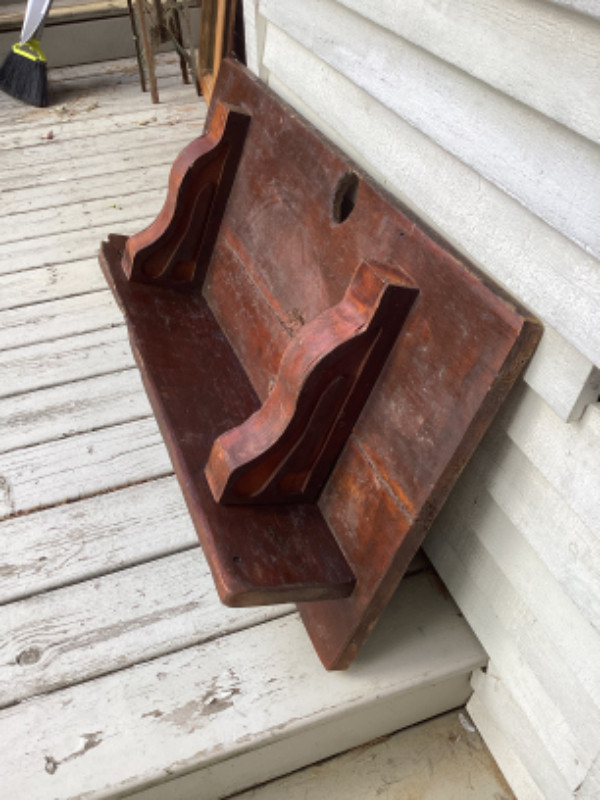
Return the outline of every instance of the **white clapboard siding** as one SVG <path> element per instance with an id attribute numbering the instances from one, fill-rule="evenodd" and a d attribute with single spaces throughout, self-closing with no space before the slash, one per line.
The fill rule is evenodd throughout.
<path id="1" fill-rule="evenodd" d="M 430 545 L 435 549 L 437 538 L 450 536 L 452 546 L 460 558 L 474 563 L 480 561 L 477 571 L 482 573 L 490 569 L 488 563 L 491 558 L 501 574 L 499 580 L 510 582 L 506 586 L 506 597 L 512 597 L 513 593 L 525 604 L 535 622 L 535 632 L 524 643 L 527 649 L 531 648 L 538 635 L 546 636 L 556 651 L 556 663 L 564 662 L 587 693 L 585 704 L 591 699 L 600 715 L 600 685 L 597 666 L 600 662 L 600 620 L 598 600 L 600 587 L 589 582 L 590 603 L 595 606 L 592 620 L 588 621 L 570 595 L 543 562 L 542 557 L 503 511 L 489 492 L 489 485 L 494 482 L 497 469 L 493 452 L 486 448 L 480 451 L 461 479 L 430 536 Z M 573 681 L 571 675 L 568 681 L 563 681 L 565 706 L 576 706 L 569 695 Z M 590 557 L 598 574 L 598 545 Z M 533 658 L 537 659 L 542 645 L 533 650 Z M 542 673 L 553 668 L 552 664 L 543 664 Z M 546 536 L 549 527 L 545 525 Z"/>
<path id="2" fill-rule="evenodd" d="M 578 800 L 596 800 L 600 795 L 600 754 L 580 787 L 576 791 L 575 795 Z"/>
<path id="3" fill-rule="evenodd" d="M 106 574 L 198 546 L 197 537 L 174 475 L 6 520 L 0 525 L 0 603 L 7 603 Z"/>
<path id="4" fill-rule="evenodd" d="M 488 86 L 483 93 L 480 82 L 454 67 L 339 5 L 335 0 L 306 0 L 297 6 L 272 0 L 262 0 L 261 9 L 266 17 L 318 57 L 450 153 L 595 256 L 600 257 L 600 231 L 597 224 L 600 213 L 600 147 Z M 596 98 L 597 117 L 600 106 Z"/>
<path id="5" fill-rule="evenodd" d="M 0 630 L 4 631 L 0 645 L 0 709 L 32 696 L 72 685 L 214 639 L 289 613 L 295 609 L 289 605 L 248 609 L 227 609 L 220 602 L 200 547 L 8 605 L 0 606 Z"/>
<path id="6" fill-rule="evenodd" d="M 273 25 L 268 25 L 264 56 L 271 86 L 325 132 L 387 188 L 411 205 L 484 268 L 491 275 L 594 363 L 600 363 L 600 327 L 597 323 L 600 298 L 600 272 L 597 261 L 502 191 L 442 148 Z"/>
<path id="7" fill-rule="evenodd" d="M 561 586 L 565 594 L 578 608 L 579 614 L 600 632 L 600 541 L 597 530 L 588 527 L 569 505 L 569 498 L 564 496 L 553 486 L 508 437 L 495 435 L 485 440 L 475 458 L 474 466 L 469 468 L 469 477 L 476 476 L 523 538 L 536 553 L 550 572 Z"/>
<path id="8" fill-rule="evenodd" d="M 6 397 L 104 374 L 130 368 L 134 363 L 124 324 L 110 328 L 104 328 L 35 344 L 0 351 L 0 397 Z"/>
<path id="9" fill-rule="evenodd" d="M 11 309 L 0 312 L 0 350 L 34 344 L 38 342 L 51 340 L 121 324 L 123 318 L 109 290 L 103 290 L 81 295 L 43 302 L 28 306 Z"/>
<path id="10" fill-rule="evenodd" d="M 0 275 L 0 311 L 17 308 L 72 296 L 102 291 L 106 288 L 106 281 L 100 268 L 97 258 L 92 257 L 87 259 L 13 272 Z"/>
<path id="11" fill-rule="evenodd" d="M 406 579 L 357 662 L 348 673 L 325 673 L 319 665 L 302 624 L 294 614 L 200 645 L 9 708 L 0 713 L 0 771 L 3 775 L 3 791 L 14 800 L 29 800 L 33 797 L 98 798 L 146 790 L 137 797 L 186 800 L 222 797 L 402 727 L 428 711 L 453 707 L 468 694 L 464 674 L 482 664 L 483 653 L 454 607 L 425 572 Z"/>
<path id="12" fill-rule="evenodd" d="M 600 396 L 600 370 L 596 367 L 574 347 L 549 326 L 545 326 L 542 338 L 531 361 L 524 374 L 524 379 L 550 406 L 560 418 L 569 423 L 579 419 L 589 404 L 597 402 Z"/>
<path id="13" fill-rule="evenodd" d="M 468 710 L 479 732 L 494 755 L 494 759 L 503 774 L 507 778 L 516 797 L 522 800 L 550 800 L 542 792 L 529 773 L 522 760 L 513 748 L 512 744 L 500 729 L 485 705 L 479 698 L 478 694 L 474 693 L 468 701 Z"/>
<path id="14" fill-rule="evenodd" d="M 541 792 L 544 800 L 565 800 L 572 797 L 577 785 L 569 784 L 557 769 L 555 763 L 548 755 L 539 738 L 540 730 L 533 727 L 513 698 L 495 664 L 491 661 L 485 673 L 479 670 L 473 673 L 473 685 L 477 699 L 484 707 L 492 722 L 499 728 Z M 466 707 L 477 725 L 477 705 L 469 703 Z M 523 795 L 524 800 L 528 795 Z"/>
<path id="15" fill-rule="evenodd" d="M 450 5 L 427 0 L 417 4 L 408 0 L 337 0 L 343 5 L 475 77 L 591 139 L 600 143 L 600 97 L 598 91 L 598 75 L 600 39 L 600 24 L 590 24 L 590 20 L 575 14 L 566 19 L 547 3 L 530 0 L 463 0 Z M 568 52 L 568 58 L 549 58 L 549 53 Z M 589 0 L 589 6 L 595 6 L 600 17 L 600 4 L 595 0 Z"/>
<path id="16" fill-rule="evenodd" d="M 0 399 L 0 453 L 49 441 L 150 416 L 152 412 L 137 369 L 130 369 L 19 395 Z"/>
<path id="17" fill-rule="evenodd" d="M 597 0 L 548 0 L 546 1 L 567 8 L 572 9 L 595 18 L 600 19 L 600 7 Z"/>
<path id="18" fill-rule="evenodd" d="M 172 472 L 172 467 L 154 419 L 148 418 L 45 443 L 0 455 L 0 518 L 88 496 L 122 486 L 164 476 Z"/>
<path id="19" fill-rule="evenodd" d="M 511 439 L 542 474 L 590 529 L 597 533 L 600 529 L 600 497 L 598 491 L 600 483 L 600 404 L 590 405 L 579 422 L 566 425 L 562 422 L 537 394 L 525 388 L 516 392 L 500 413 L 501 423 Z"/>
<path id="20" fill-rule="evenodd" d="M 426 540 L 426 551 L 500 672 L 524 714 L 539 732 L 539 738 L 570 785 L 577 786 L 583 779 L 597 753 L 600 713 L 574 673 L 564 661 L 550 636 L 538 625 L 530 609 L 479 542 L 474 533 L 458 521 L 453 524 L 444 516 L 436 527 L 439 532 Z"/>

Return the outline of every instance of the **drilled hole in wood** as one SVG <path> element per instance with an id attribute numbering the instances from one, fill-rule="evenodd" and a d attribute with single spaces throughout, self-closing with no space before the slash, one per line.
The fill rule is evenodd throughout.
<path id="1" fill-rule="evenodd" d="M 348 172 L 339 179 L 334 196 L 333 209 L 333 218 L 336 223 L 342 223 L 349 217 L 355 207 L 359 182 L 358 176 L 353 172 Z"/>

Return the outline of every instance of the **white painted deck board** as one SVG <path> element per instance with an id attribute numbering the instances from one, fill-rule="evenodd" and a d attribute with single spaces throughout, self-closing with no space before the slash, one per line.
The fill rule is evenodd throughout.
<path id="1" fill-rule="evenodd" d="M 147 418 L 32 446 L 0 455 L 0 518 L 86 497 L 120 487 L 164 476 L 172 472 L 172 467 L 154 418 Z"/>
<path id="2" fill-rule="evenodd" d="M 124 324 L 117 326 L 44 341 L 39 343 L 0 351 L 0 368 L 2 375 L 0 386 L 0 396 L 5 397 L 62 384 L 129 368 L 134 364 Z"/>
<path id="3" fill-rule="evenodd" d="M 215 639 L 231 635 L 238 631 L 292 613 L 294 606 L 261 607 L 252 609 L 228 609 L 221 605 L 212 584 L 209 570 L 199 547 L 190 550 L 0 607 L 0 628 L 3 632 L 0 648 L 0 709 L 33 696 L 76 684 Z"/>
<path id="4" fill-rule="evenodd" d="M 172 797 L 220 797 L 249 785 L 251 771 L 273 778 L 291 764 L 302 765 L 304 747 L 299 750 L 296 742 L 311 739 L 313 754 L 323 757 L 345 749 L 376 725 L 382 733 L 415 712 L 406 708 L 408 698 L 418 685 L 439 703 L 443 683 L 478 666 L 484 656 L 455 610 L 424 574 L 407 579 L 357 663 L 349 673 L 324 673 L 309 645 L 304 629 L 295 614 L 201 645 L 10 708 L 0 713 L 0 736 L 6 743 L 0 755 L 5 791 L 15 800 L 27 800 L 36 795 L 66 798 L 112 796 L 182 776 L 184 783 Z M 168 787 L 162 786 L 146 796 L 168 797 Z M 364 730 L 357 730 L 356 721 L 370 719 Z M 223 743 L 227 743 L 228 760 L 223 761 Z"/>
<path id="5" fill-rule="evenodd" d="M 42 302 L 33 305 L 10 309 L 0 312 L 0 350 L 30 345 L 122 324 L 123 318 L 109 290 L 102 290 L 81 295 Z"/>
<path id="6" fill-rule="evenodd" d="M 198 547 L 197 537 L 174 476 L 169 476 L 6 520 L 0 525 L 1 559 L 0 603 L 8 603 L 94 578 L 186 550 Z"/>
<path id="7" fill-rule="evenodd" d="M 152 416 L 152 410 L 144 392 L 138 370 L 130 369 L 57 386 L 0 400 L 0 454 L 106 427 Z"/>

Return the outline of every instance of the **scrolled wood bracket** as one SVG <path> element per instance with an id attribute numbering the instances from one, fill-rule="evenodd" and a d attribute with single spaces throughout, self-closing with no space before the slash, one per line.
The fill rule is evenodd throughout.
<path id="1" fill-rule="evenodd" d="M 322 313 L 300 331 L 284 353 L 278 375 L 272 390 L 262 407 L 241 425 L 219 436 L 212 447 L 205 473 L 214 498 L 224 504 L 271 504 L 316 501 L 338 457 L 420 292 L 399 270 L 366 261 L 358 267 L 341 302 Z"/>
<path id="2" fill-rule="evenodd" d="M 171 170 L 166 201 L 156 220 L 146 229 L 128 239 L 122 261 L 122 267 L 128 280 L 187 289 L 203 283 L 241 156 L 251 117 L 238 108 L 222 103 L 217 103 L 207 134 L 191 142 L 178 156 Z"/>

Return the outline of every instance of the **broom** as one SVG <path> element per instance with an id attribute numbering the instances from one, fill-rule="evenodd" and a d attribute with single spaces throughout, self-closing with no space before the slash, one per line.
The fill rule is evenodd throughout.
<path id="1" fill-rule="evenodd" d="M 29 0 L 27 6 L 19 43 L 13 46 L 0 70 L 0 89 L 23 102 L 40 107 L 48 106 L 48 88 L 46 59 L 38 38 L 41 34 L 45 20 L 53 0 Z"/>

